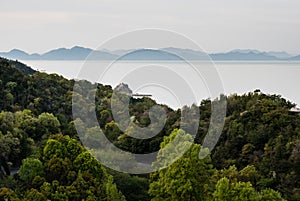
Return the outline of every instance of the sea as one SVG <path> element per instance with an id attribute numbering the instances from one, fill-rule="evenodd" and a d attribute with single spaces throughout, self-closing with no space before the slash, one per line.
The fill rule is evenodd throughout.
<path id="1" fill-rule="evenodd" d="M 300 61 L 218 61 L 207 63 L 199 61 L 195 61 L 190 64 L 174 61 L 120 61 L 116 63 L 99 61 L 71 61 L 37 60 L 24 60 L 23 62 L 34 69 L 42 72 L 58 74 L 68 79 L 73 79 L 77 80 L 86 79 L 92 82 L 97 82 L 115 87 L 121 83 L 127 84 L 134 94 L 142 95 L 151 95 L 158 103 L 165 104 L 175 109 L 180 108 L 185 105 L 189 105 L 193 103 L 198 104 L 204 99 L 214 99 L 220 94 L 228 95 L 233 94 L 241 95 L 259 89 L 262 93 L 280 95 L 284 98 L 300 106 Z"/>

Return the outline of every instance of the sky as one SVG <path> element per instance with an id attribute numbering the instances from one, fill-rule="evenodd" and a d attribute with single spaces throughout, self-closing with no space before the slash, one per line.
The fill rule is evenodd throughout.
<path id="1" fill-rule="evenodd" d="M 43 53 L 52 49 L 63 47 L 69 48 L 77 45 L 92 48 L 96 48 L 110 38 L 116 35 L 138 29 L 153 28 L 170 30 L 184 35 L 194 41 L 207 52 L 223 52 L 235 49 L 257 49 L 263 51 L 285 51 L 295 55 L 300 53 L 300 0 L 146 0 L 53 0 L 49 1 L 33 0 L 0 0 L 0 27 L 1 32 L 0 43 L 0 51 L 8 51 L 15 48 L 21 49 L 30 53 Z"/>

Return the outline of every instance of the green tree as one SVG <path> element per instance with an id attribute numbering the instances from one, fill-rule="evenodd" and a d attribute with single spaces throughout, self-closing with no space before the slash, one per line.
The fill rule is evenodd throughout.
<path id="1" fill-rule="evenodd" d="M 279 192 L 272 189 L 265 189 L 261 191 L 260 194 L 260 200 L 263 201 L 284 201 L 284 200 Z"/>
<path id="2" fill-rule="evenodd" d="M 150 201 L 150 197 L 148 193 L 149 187 L 149 182 L 147 178 L 142 176 L 137 176 L 119 172 L 115 171 L 112 171 L 111 173 L 118 188 L 126 198 L 126 200 L 135 201 L 139 201 L 141 200 L 146 201 Z"/>
<path id="3" fill-rule="evenodd" d="M 113 177 L 111 176 L 109 176 L 108 179 L 106 186 L 106 191 L 107 201 L 126 201 L 125 197 L 124 196 L 121 192 L 119 192 L 116 186 L 113 182 Z"/>
<path id="4" fill-rule="evenodd" d="M 198 201 L 207 199 L 208 196 L 209 186 L 208 180 L 214 172 L 210 157 L 208 156 L 201 160 L 198 158 L 199 152 L 201 148 L 200 145 L 194 144 L 192 142 L 192 136 L 184 133 L 184 131 L 175 129 L 170 136 L 165 138 L 161 145 L 161 148 L 167 147 L 167 148 L 165 149 L 161 149 L 158 155 L 158 163 L 162 162 L 162 159 L 167 158 L 170 160 L 180 151 L 186 146 L 190 146 L 189 150 L 179 159 L 169 166 L 151 175 L 151 182 L 149 192 L 153 201 L 164 200 L 193 200 Z M 175 140 L 176 136 L 177 136 L 178 143 L 176 147 L 168 147 L 168 145 L 170 141 Z"/>
<path id="5" fill-rule="evenodd" d="M 225 177 L 218 181 L 218 182 L 216 186 L 216 189 L 214 193 L 213 192 L 213 197 L 215 201 L 227 201 L 231 200 L 231 197 L 229 185 L 229 180 Z"/>
<path id="6" fill-rule="evenodd" d="M 258 196 L 255 191 L 250 182 L 244 183 L 246 182 L 238 182 L 230 183 L 228 178 L 224 177 L 218 181 L 215 192 L 213 193 L 213 197 L 215 201 L 254 201 L 258 200 Z"/>
<path id="7" fill-rule="evenodd" d="M 215 192 L 213 194 L 213 200 L 216 201 L 272 201 L 284 201 L 279 192 L 269 189 L 262 190 L 261 192 L 257 192 L 253 187 L 250 182 L 230 182 L 230 180 L 225 177 L 223 177 L 217 183 Z"/>
<path id="8" fill-rule="evenodd" d="M 0 200 L 6 201 L 7 200 L 16 201 L 20 201 L 20 200 L 17 195 L 14 191 L 8 188 L 0 188 Z"/>
<path id="9" fill-rule="evenodd" d="M 46 147 L 45 145 L 43 152 L 45 160 L 46 159 L 50 159 L 56 157 L 60 158 L 64 158 L 67 154 L 67 150 L 65 146 L 60 142 L 57 140 L 53 139 L 49 139 L 46 143 Z"/>
<path id="10" fill-rule="evenodd" d="M 56 117 L 52 114 L 48 113 L 43 113 L 38 116 L 38 129 L 40 134 L 42 135 L 46 135 L 48 136 L 52 134 L 56 134 L 60 132 L 60 123 Z"/>
<path id="11" fill-rule="evenodd" d="M 111 121 L 112 121 L 112 116 L 110 112 L 106 110 L 104 110 L 100 112 L 100 114 L 99 123 L 102 128 L 104 128 L 105 124 Z"/>
<path id="12" fill-rule="evenodd" d="M 74 168 L 78 171 L 85 171 L 91 174 L 92 176 L 100 181 L 103 177 L 107 176 L 106 170 L 104 168 L 88 151 L 84 151 L 75 158 L 73 165 L 74 163 Z"/>
<path id="13" fill-rule="evenodd" d="M 5 160 L 1 160 L 2 159 L 6 159 L 7 162 L 17 162 L 19 158 L 19 155 L 21 151 L 20 146 L 20 139 L 14 136 L 13 135 L 13 134 L 9 132 L 5 135 L 1 134 L 1 130 L 0 132 L 0 160 L 2 161 L 5 161 Z"/>
<path id="14" fill-rule="evenodd" d="M 47 201 L 47 200 L 46 196 L 42 194 L 42 193 L 35 189 L 30 189 L 30 190 L 26 192 L 25 196 L 24 201 L 33 201 L 31 200 L 38 201 Z"/>
<path id="15" fill-rule="evenodd" d="M 27 182 L 27 183 L 31 183 L 33 179 L 37 176 L 43 176 L 44 172 L 43 169 L 43 165 L 41 161 L 37 159 L 27 158 L 22 161 L 22 165 L 20 168 L 19 174 L 21 179 Z"/>

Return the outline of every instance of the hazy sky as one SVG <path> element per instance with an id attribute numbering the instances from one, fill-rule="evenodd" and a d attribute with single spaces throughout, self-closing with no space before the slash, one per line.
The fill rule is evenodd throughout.
<path id="1" fill-rule="evenodd" d="M 6 51 L 17 48 L 33 53 L 37 52 L 41 53 L 57 47 L 70 47 L 77 45 L 93 48 L 97 48 L 101 43 L 115 35 L 137 29 L 148 28 L 160 28 L 174 31 L 185 35 L 195 41 L 205 50 L 209 52 L 221 52 L 239 48 L 244 49 L 257 49 L 265 51 L 285 51 L 295 54 L 300 54 L 300 0 L 294 0 L 146 0 L 30 0 L 0 0 L 0 27 L 1 32 L 0 43 L 0 51 Z"/>

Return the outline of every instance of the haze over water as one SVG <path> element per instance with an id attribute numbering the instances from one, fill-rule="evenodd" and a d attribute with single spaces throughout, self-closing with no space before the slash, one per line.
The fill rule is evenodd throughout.
<path id="1" fill-rule="evenodd" d="M 274 94 L 278 94 L 287 99 L 299 105 L 300 105 L 300 93 L 298 89 L 300 85 L 300 81 L 299 77 L 300 73 L 300 62 L 276 61 L 220 61 L 215 62 L 215 66 L 223 83 L 224 91 L 226 95 L 234 93 L 241 94 L 252 92 L 256 89 L 260 89 L 263 93 Z M 77 77 L 85 61 L 52 61 L 40 60 L 28 61 L 22 61 L 28 65 L 37 70 L 49 73 L 56 73 L 70 79 L 81 79 L 84 77 Z M 178 108 L 184 105 L 178 101 L 178 96 L 176 99 L 176 94 L 156 86 L 157 87 L 144 87 L 134 93 L 141 93 L 152 94 L 154 99 L 161 103 L 166 104 L 173 108 Z M 131 66 L 137 65 L 137 62 L 128 61 L 118 62 L 116 67 L 124 69 L 119 71 L 119 75 L 111 76 L 102 83 L 110 85 L 114 87 L 120 83 L 118 77 L 122 76 L 126 71 L 130 71 Z M 141 66 L 153 64 L 177 68 L 185 68 L 184 64 L 179 62 L 156 62 L 144 62 L 138 62 Z M 200 96 L 201 99 L 210 98 L 208 89 L 204 85 L 196 87 L 203 87 L 203 92 Z M 97 73 L 97 62 L 95 60 L 94 65 L 91 65 Z M 89 80 L 93 82 L 97 80 Z"/>

